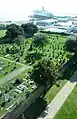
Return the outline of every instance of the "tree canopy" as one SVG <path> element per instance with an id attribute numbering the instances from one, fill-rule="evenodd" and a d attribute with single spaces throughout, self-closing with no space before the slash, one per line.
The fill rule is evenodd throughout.
<path id="1" fill-rule="evenodd" d="M 33 42 L 34 46 L 37 47 L 43 46 L 46 42 L 47 43 L 48 40 L 47 39 L 45 35 L 39 34 L 35 36 Z"/>
<path id="2" fill-rule="evenodd" d="M 7 26 L 6 37 L 15 38 L 19 36 L 17 35 L 23 35 L 24 33 L 23 28 L 20 26 L 15 24 L 11 24 Z"/>
<path id="3" fill-rule="evenodd" d="M 67 51 L 76 53 L 77 49 L 77 36 L 75 35 L 71 36 L 69 36 L 65 44 L 65 48 Z"/>
<path id="4" fill-rule="evenodd" d="M 51 60 L 47 58 L 43 58 L 45 59 L 40 60 L 38 63 L 33 66 L 33 70 L 30 75 L 30 78 L 36 82 L 36 84 L 40 85 L 44 85 L 48 82 L 53 84 L 55 79 L 55 75 L 54 68 L 53 64 Z"/>
<path id="5" fill-rule="evenodd" d="M 35 32 L 36 33 L 38 31 L 38 27 L 32 23 L 25 23 L 27 24 L 23 24 L 20 26 L 24 29 L 25 37 L 33 36 Z"/>

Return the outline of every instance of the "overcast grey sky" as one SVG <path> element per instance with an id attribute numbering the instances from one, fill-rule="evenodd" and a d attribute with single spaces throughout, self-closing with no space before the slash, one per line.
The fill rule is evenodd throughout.
<path id="1" fill-rule="evenodd" d="M 59 15 L 63 13 L 63 14 L 65 13 L 69 14 L 67 13 L 73 14 L 77 14 L 77 0 L 0 0 L 0 20 L 24 20 L 28 17 L 27 16 L 31 14 L 33 10 L 37 8 L 40 9 L 44 6 L 45 8 L 46 9 L 51 12 L 57 15 Z"/>

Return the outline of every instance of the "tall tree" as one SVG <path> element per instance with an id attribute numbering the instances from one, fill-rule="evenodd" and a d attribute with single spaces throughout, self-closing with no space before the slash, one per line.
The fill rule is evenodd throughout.
<path id="1" fill-rule="evenodd" d="M 19 36 L 19 35 L 23 35 L 24 33 L 23 28 L 21 26 L 14 24 L 9 25 L 7 26 L 6 37 L 10 38 L 8 37 L 12 38 L 15 38 Z"/>
<path id="2" fill-rule="evenodd" d="M 75 35 L 71 35 L 73 36 L 69 36 L 65 44 L 65 48 L 67 51 L 76 53 L 77 51 L 77 36 Z"/>
<path id="3" fill-rule="evenodd" d="M 55 80 L 55 74 L 57 73 L 54 72 L 54 68 L 53 64 L 51 60 L 47 58 L 45 58 L 41 60 L 36 64 L 34 65 L 33 70 L 30 75 L 30 78 L 34 80 L 36 83 L 36 84 L 40 85 L 44 85 L 49 82 L 49 83 L 53 84 Z"/>
<path id="4" fill-rule="evenodd" d="M 38 30 L 38 27 L 32 23 L 25 23 L 27 24 L 22 24 L 21 26 L 24 30 L 25 35 L 24 33 L 25 37 L 29 37 L 34 35 L 34 32 L 35 34 Z"/>

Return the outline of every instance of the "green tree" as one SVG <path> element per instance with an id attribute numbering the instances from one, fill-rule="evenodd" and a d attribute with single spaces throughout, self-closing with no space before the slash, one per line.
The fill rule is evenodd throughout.
<path id="1" fill-rule="evenodd" d="M 25 37 L 29 37 L 34 36 L 34 32 L 35 34 L 38 30 L 38 27 L 32 23 L 26 23 L 28 24 L 23 24 L 20 26 L 24 29 L 24 33 Z"/>
<path id="2" fill-rule="evenodd" d="M 65 44 L 65 48 L 67 51 L 76 53 L 77 51 L 77 36 L 75 35 L 71 36 L 69 36 Z"/>
<path id="3" fill-rule="evenodd" d="M 25 43 L 24 42 L 24 36 L 20 35 L 19 35 L 15 38 L 14 38 L 13 42 L 14 42 L 18 45 Z"/>
<path id="4" fill-rule="evenodd" d="M 51 60 L 47 58 L 43 58 L 45 59 L 40 60 L 38 63 L 33 66 L 33 69 L 31 73 L 30 74 L 30 78 L 36 82 L 36 84 L 41 85 L 46 85 L 44 84 L 49 83 L 53 84 L 55 80 L 55 75 L 56 73 L 54 71 L 54 66 Z"/>
<path id="5" fill-rule="evenodd" d="M 19 36 L 20 35 L 24 35 L 24 32 L 22 27 L 18 25 L 14 24 L 9 25 L 7 27 L 6 36 L 4 37 L 9 38 L 11 38 L 11 40 Z"/>
<path id="6" fill-rule="evenodd" d="M 37 47 L 44 47 L 42 46 L 48 42 L 48 41 L 45 35 L 39 34 L 35 36 L 33 42 L 34 46 Z"/>

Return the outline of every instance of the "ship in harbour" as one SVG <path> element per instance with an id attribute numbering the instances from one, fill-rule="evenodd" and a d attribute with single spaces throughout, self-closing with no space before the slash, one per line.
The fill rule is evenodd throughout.
<path id="1" fill-rule="evenodd" d="M 33 11 L 33 15 L 28 17 L 32 18 L 30 19 L 33 20 L 41 20 L 54 18 L 54 15 L 46 10 L 45 9 L 43 6 L 42 10 L 38 10 L 38 9 Z"/>

